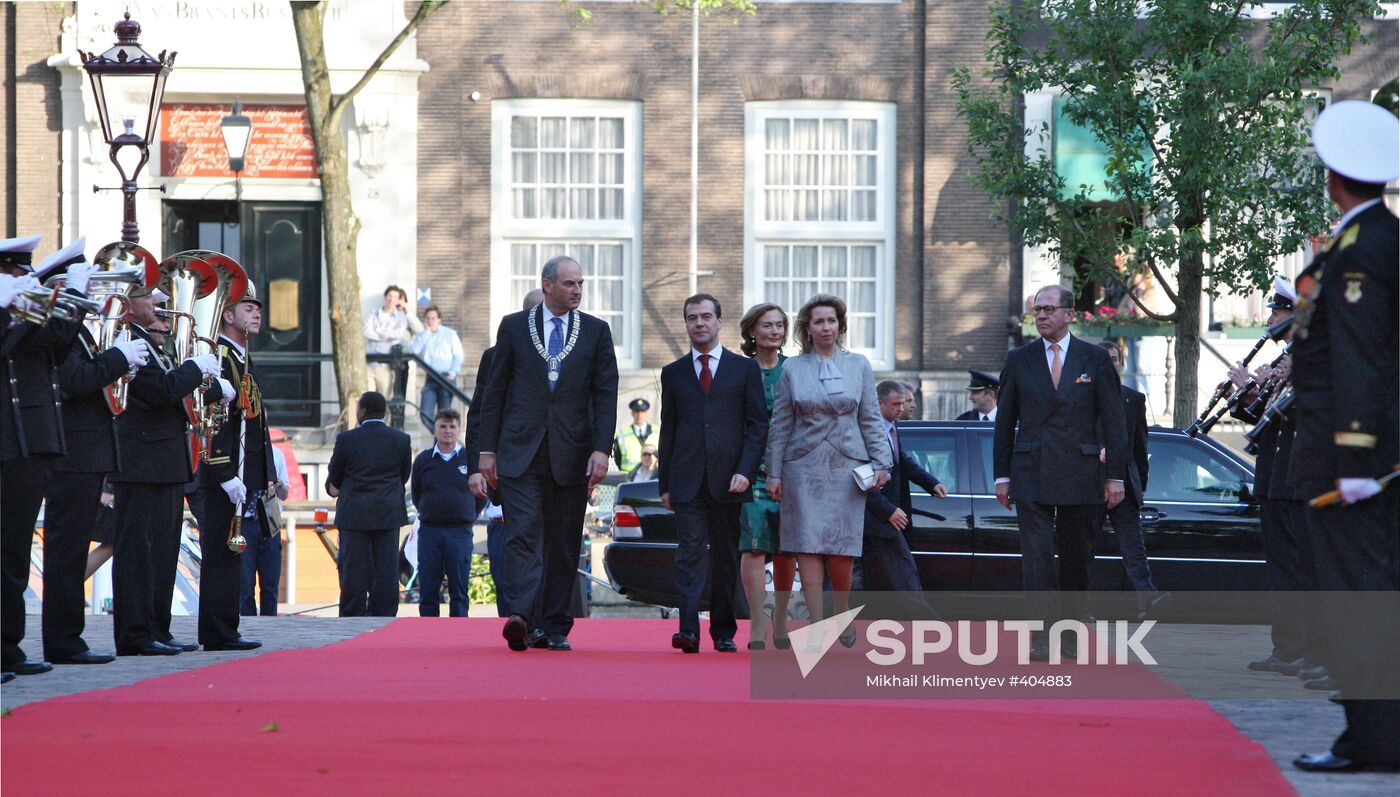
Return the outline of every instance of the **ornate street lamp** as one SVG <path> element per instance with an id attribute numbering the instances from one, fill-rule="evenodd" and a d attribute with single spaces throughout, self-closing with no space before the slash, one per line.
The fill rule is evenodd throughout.
<path id="1" fill-rule="evenodd" d="M 110 147 L 109 157 L 122 178 L 121 190 L 124 196 L 122 241 L 139 242 L 139 231 L 135 216 L 136 179 L 149 158 L 149 148 L 156 136 L 159 112 L 167 78 L 174 63 L 176 53 L 163 51 L 154 57 L 137 43 L 142 28 L 127 14 L 114 27 L 118 41 L 101 55 L 78 51 L 90 78 L 105 140 Z M 119 151 L 129 146 L 139 151 L 139 159 L 128 173 L 118 158 Z"/>
<path id="2" fill-rule="evenodd" d="M 223 117 L 220 125 L 224 143 L 229 159 L 229 169 L 235 173 L 236 189 L 236 202 L 241 200 L 241 190 L 240 173 L 244 169 L 246 152 L 252 135 L 253 128 L 251 119 L 243 113 L 243 108 L 240 101 L 236 99 L 230 116 Z"/>

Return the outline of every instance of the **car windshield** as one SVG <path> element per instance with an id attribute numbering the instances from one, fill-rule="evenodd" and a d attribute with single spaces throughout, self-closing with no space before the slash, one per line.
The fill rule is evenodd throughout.
<path id="1" fill-rule="evenodd" d="M 1204 446 L 1185 440 L 1152 438 L 1149 445 L 1149 473 L 1147 501 L 1218 502 L 1239 502 L 1244 475 Z"/>

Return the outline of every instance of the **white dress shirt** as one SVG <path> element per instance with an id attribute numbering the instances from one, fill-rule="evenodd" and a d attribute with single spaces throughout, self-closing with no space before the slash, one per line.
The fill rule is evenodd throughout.
<path id="1" fill-rule="evenodd" d="M 695 375 L 699 379 L 701 365 L 700 360 L 701 354 L 707 354 L 711 357 L 708 362 L 708 366 L 712 380 L 716 376 L 718 363 L 722 352 L 722 346 L 716 345 L 710 352 L 701 352 L 693 348 L 691 352 Z"/>
<path id="2" fill-rule="evenodd" d="M 451 460 L 463 448 L 463 444 L 459 441 L 454 446 L 451 452 L 444 454 L 438 444 L 434 442 L 433 449 L 433 455 L 439 457 L 446 462 Z"/>
<path id="3" fill-rule="evenodd" d="M 997 408 L 995 407 L 988 413 L 978 413 L 978 419 L 984 421 L 995 421 L 997 416 Z"/>

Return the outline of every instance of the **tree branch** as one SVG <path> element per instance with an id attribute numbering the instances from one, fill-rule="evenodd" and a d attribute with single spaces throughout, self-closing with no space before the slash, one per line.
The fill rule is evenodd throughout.
<path id="1" fill-rule="evenodd" d="M 332 103 L 327 116 L 327 124 L 334 128 L 340 116 L 349 103 L 368 83 L 395 52 L 416 30 L 422 21 L 443 5 L 446 0 L 424 0 L 404 27 L 364 72 L 359 81 Z"/>

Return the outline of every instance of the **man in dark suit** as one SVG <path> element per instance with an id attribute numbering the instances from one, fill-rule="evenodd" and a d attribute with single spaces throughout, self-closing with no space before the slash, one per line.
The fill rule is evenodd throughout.
<path id="1" fill-rule="evenodd" d="M 900 445 L 896 422 L 902 418 L 906 404 L 906 394 L 900 381 L 884 380 L 875 387 L 894 460 L 889 481 L 879 490 L 871 490 L 866 493 L 866 510 L 861 561 L 865 591 L 893 591 L 902 593 L 900 602 L 903 612 L 913 612 L 914 617 L 929 617 L 933 612 L 921 595 L 923 588 L 910 547 L 904 535 L 911 522 L 912 504 L 910 482 L 917 484 L 939 499 L 947 498 L 947 489 L 939 480 L 920 466 Z"/>
<path id="2" fill-rule="evenodd" d="M 89 544 L 98 518 L 105 477 L 119 469 L 115 417 L 105 389 L 147 363 L 150 357 L 147 341 L 132 337 L 102 351 L 86 326 L 80 325 L 78 339 L 58 368 L 58 382 L 62 396 L 62 418 L 67 452 L 54 467 L 57 474 L 50 488 L 45 519 L 43 633 L 46 658 L 53 663 L 98 664 L 114 661 L 112 654 L 92 652 L 82 638 L 86 611 L 84 584 Z M 157 280 L 160 273 L 152 256 L 146 279 Z"/>
<path id="3" fill-rule="evenodd" d="M 1009 509 L 1015 501 L 1022 553 L 1023 589 L 1036 594 L 1031 598 L 1047 627 L 1033 635 L 1032 659 L 1048 661 L 1050 624 L 1063 617 L 1078 618 L 1088 611 L 1083 599 L 1089 583 L 1094 528 L 1105 505 L 1111 510 L 1124 498 L 1125 421 L 1118 377 L 1104 349 L 1070 336 L 1069 325 L 1073 315 L 1073 293 L 1059 286 L 1047 286 L 1036 293 L 1033 310 L 1039 338 L 1009 353 L 1003 372 L 994 437 L 994 467 L 996 499 Z M 1069 601 L 1059 600 L 1050 593 L 1058 589 L 1076 593 Z M 1105 450 L 1105 463 L 1099 463 L 1100 448 Z M 1065 655 L 1078 654 L 1066 645 Z"/>
<path id="4" fill-rule="evenodd" d="M 202 559 L 198 629 L 199 643 L 207 650 L 252 650 L 262 643 L 239 634 L 240 604 L 244 553 L 234 552 L 227 545 L 228 531 L 236 513 L 244 517 L 242 531 L 250 547 L 258 545 L 261 538 L 278 532 L 267 521 L 263 499 L 273 488 L 277 476 L 261 393 L 251 371 L 250 342 L 261 331 L 262 305 L 251 282 L 238 302 L 223 309 L 217 346 L 222 378 L 233 386 L 237 396 L 212 441 L 207 461 L 199 466 L 198 476 Z"/>
<path id="5" fill-rule="evenodd" d="M 1123 459 L 1124 471 L 1118 472 L 1124 479 L 1125 499 L 1098 517 L 1095 534 L 1102 528 L 1106 516 L 1112 522 L 1126 572 L 1136 591 L 1140 619 L 1147 619 L 1152 613 L 1161 611 L 1170 599 L 1169 593 L 1159 593 L 1154 584 L 1145 548 L 1139 510 L 1143 506 L 1148 473 L 1148 441 L 1146 415 L 1146 395 L 1124 385 L 1120 385 L 1126 426 L 1125 433 L 1130 455 Z M 1121 350 L 1116 342 L 1104 341 L 1099 344 L 1108 354 L 1114 368 L 1120 375 L 1124 364 Z M 1101 453 L 1101 462 L 1107 454 Z"/>
<path id="6" fill-rule="evenodd" d="M 662 503 L 674 512 L 679 533 L 675 569 L 680 605 L 679 630 L 672 636 L 672 646 L 686 653 L 699 652 L 699 603 L 709 570 L 710 636 L 717 652 L 735 652 L 734 634 L 737 629 L 734 607 L 739 558 L 740 506 L 752 500 L 751 484 L 756 475 L 767 437 L 768 415 L 758 362 L 723 349 L 717 339 L 723 322 L 721 304 L 710 294 L 696 294 L 682 304 L 691 351 L 662 368 L 659 485 Z"/>
<path id="7" fill-rule="evenodd" d="M 160 348 L 169 325 L 155 313 L 157 304 L 169 297 L 149 285 L 132 293 L 127 318 L 133 336 L 146 341 L 154 356 L 130 381 L 127 409 L 117 417 L 118 471 L 111 475 L 116 516 L 113 573 L 114 636 L 118 655 L 171 655 L 195 648 L 194 643 L 177 642 L 170 633 L 170 616 L 179 556 L 183 491 L 194 475 L 184 398 L 200 388 L 206 376 L 217 380 L 219 369 L 215 354 L 197 355 L 175 367 Z M 206 391 L 206 401 L 232 400 L 234 390 L 227 382 L 217 382 Z"/>
<path id="8" fill-rule="evenodd" d="M 995 422 L 997 415 L 997 391 L 1000 383 L 997 375 L 985 371 L 969 370 L 971 380 L 966 388 L 969 394 L 969 400 L 974 408 L 957 416 L 957 421 L 984 421 Z"/>
<path id="9" fill-rule="evenodd" d="M 575 588 L 583 519 L 589 491 L 606 476 L 616 414 L 618 375 L 611 331 L 604 321 L 578 311 L 584 279 L 581 267 L 571 257 L 559 256 L 547 261 L 540 275 L 545 304 L 503 317 L 497 333 L 495 353 L 481 411 L 479 470 L 491 487 L 499 484 L 507 533 L 508 604 L 510 615 L 502 631 L 511 650 L 525 650 L 538 590 L 543 592 L 541 628 L 550 650 L 569 650 L 570 603 Z"/>
<path id="10" fill-rule="evenodd" d="M 399 529 L 408 523 L 404 487 L 411 475 L 413 459 L 410 436 L 385 424 L 387 402 L 382 393 L 368 392 L 361 395 L 357 409 L 358 427 L 338 434 L 328 468 L 327 491 L 337 498 L 336 525 L 340 532 L 339 566 L 340 588 L 339 616 L 395 616 L 397 612 L 398 556 Z"/>
<path id="11" fill-rule="evenodd" d="M 482 352 L 476 375 L 474 390 L 468 406 L 464 442 L 469 471 L 469 487 L 475 496 L 483 502 L 488 501 L 500 507 L 500 497 L 497 491 L 489 488 L 479 469 L 481 406 L 496 347 L 491 345 Z M 502 583 L 510 576 L 505 566 L 506 553 L 504 522 L 488 522 L 488 536 L 487 545 L 490 573 L 497 590 L 498 614 L 503 617 L 508 616 L 504 603 Z M 523 299 L 522 310 L 526 311 L 543 302 L 544 294 L 539 288 L 529 290 Z"/>
<path id="12" fill-rule="evenodd" d="M 0 657 L 5 674 L 30 675 L 52 670 L 50 662 L 29 660 L 20 646 L 26 625 L 24 593 L 28 580 L 32 542 L 39 510 L 53 481 L 54 467 L 65 452 L 60 396 L 57 388 L 56 367 L 66 356 L 78 333 L 78 323 L 54 317 L 46 325 L 24 320 L 6 331 L 0 347 L 0 572 L 3 651 Z M 40 239 L 39 235 L 6 241 L 5 256 L 0 261 L 12 277 L 26 278 L 35 271 L 30 265 L 33 249 Z M 63 267 L 70 258 L 69 246 L 47 259 L 33 276 L 41 282 L 53 266 Z M 83 262 L 79 238 L 75 267 L 81 271 L 81 285 L 74 284 L 77 293 L 84 293 L 90 268 Z"/>

